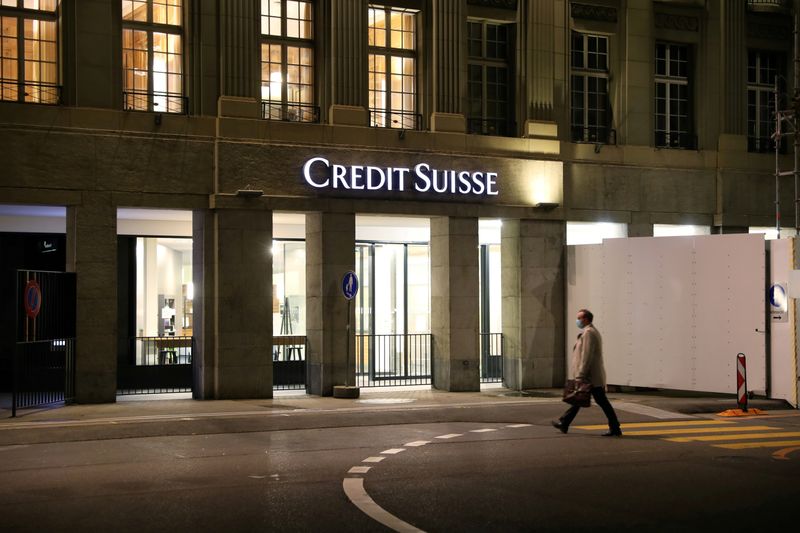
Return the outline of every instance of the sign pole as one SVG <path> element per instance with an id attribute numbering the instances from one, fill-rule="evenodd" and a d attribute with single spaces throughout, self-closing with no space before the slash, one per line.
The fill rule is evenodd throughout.
<path id="1" fill-rule="evenodd" d="M 351 326 L 352 299 L 356 296 L 359 286 L 359 281 L 357 275 L 352 271 L 348 271 L 343 275 L 341 287 L 343 296 L 348 300 L 347 313 L 346 341 L 345 368 L 345 385 L 335 385 L 333 388 L 333 396 L 336 398 L 343 398 L 354 399 L 359 397 L 360 393 L 359 387 L 349 385 L 349 376 L 350 366 L 349 361 Z"/>

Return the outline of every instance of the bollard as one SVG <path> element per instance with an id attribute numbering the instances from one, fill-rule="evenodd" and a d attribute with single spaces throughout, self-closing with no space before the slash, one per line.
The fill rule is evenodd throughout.
<path id="1" fill-rule="evenodd" d="M 738 398 L 737 402 L 739 407 L 742 411 L 747 412 L 747 392 L 746 369 L 746 358 L 744 353 L 739 353 L 737 356 L 737 394 Z"/>

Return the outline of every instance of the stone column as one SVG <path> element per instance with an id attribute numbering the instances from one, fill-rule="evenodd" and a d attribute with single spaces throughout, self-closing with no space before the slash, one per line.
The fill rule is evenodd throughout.
<path id="1" fill-rule="evenodd" d="M 192 356 L 193 374 L 193 398 L 198 399 L 214 399 L 215 395 L 214 381 L 215 369 L 216 339 L 214 321 L 216 315 L 215 268 L 215 215 L 210 209 L 193 210 L 192 224 L 193 224 L 192 262 L 194 293 L 193 306 L 193 329 L 194 343 Z"/>
<path id="2" fill-rule="evenodd" d="M 258 98 L 260 82 L 260 50 L 257 31 L 260 26 L 260 3 L 249 0 L 227 0 L 219 3 L 218 29 L 219 28 L 220 79 L 221 95 L 228 96 Z"/>
<path id="3" fill-rule="evenodd" d="M 81 205 L 67 207 L 67 270 L 77 274 L 76 303 L 76 341 L 75 384 L 76 402 L 81 403 L 102 403 L 115 402 L 117 386 L 117 252 L 116 207 L 112 202 L 111 193 L 83 192 Z"/>
<path id="4" fill-rule="evenodd" d="M 324 5 L 329 10 L 326 14 L 330 24 L 327 35 L 324 62 L 329 70 L 326 80 L 330 106 L 329 123 L 364 126 L 368 124 L 367 113 L 367 14 L 368 0 L 331 0 Z"/>
<path id="5" fill-rule="evenodd" d="M 565 317 L 564 250 L 566 239 L 566 227 L 564 221 L 503 220 L 501 241 L 504 353 L 504 381 L 507 387 L 520 390 L 541 387 L 562 386 L 565 378 L 564 322 Z"/>
<path id="6" fill-rule="evenodd" d="M 651 221 L 649 213 L 635 212 L 631 214 L 631 222 L 628 226 L 628 237 L 653 237 L 653 225 Z"/>
<path id="7" fill-rule="evenodd" d="M 480 390 L 479 359 L 479 285 L 478 218 L 456 217 L 433 217 L 431 221 L 431 289 L 433 349 L 433 388 L 454 392 L 461 391 L 476 391 Z"/>
<path id="8" fill-rule="evenodd" d="M 351 213 L 317 213 L 306 214 L 306 295 L 308 352 L 306 358 L 308 382 L 307 387 L 311 394 L 326 396 L 332 395 L 334 385 L 355 384 L 354 334 L 355 314 L 354 303 L 350 310 L 351 329 L 347 331 L 348 315 L 348 303 L 341 291 L 341 282 L 345 272 L 355 269 L 355 215 Z M 348 358 L 348 342 L 350 354 Z"/>
<path id="9" fill-rule="evenodd" d="M 720 1 L 721 19 L 720 23 L 721 43 L 720 47 L 722 74 L 722 88 L 719 92 L 722 102 L 721 110 L 722 128 L 722 134 L 746 135 L 746 70 L 747 66 L 746 45 L 746 7 L 737 2 Z"/>
<path id="10" fill-rule="evenodd" d="M 652 145 L 654 138 L 652 107 L 652 95 L 654 88 L 652 73 L 652 66 L 654 54 L 653 34 L 654 22 L 653 2 L 649 0 L 629 0 L 623 23 L 625 42 L 622 54 L 626 59 L 622 64 L 622 71 L 618 79 L 626 81 L 618 90 L 623 94 L 621 110 L 616 115 L 620 117 L 621 127 L 618 138 L 619 144 Z"/>
<path id="11" fill-rule="evenodd" d="M 80 2 L 62 2 L 62 18 L 59 24 L 72 29 L 68 32 L 72 38 L 63 39 L 64 52 L 64 87 L 62 97 L 64 102 L 72 106 L 111 109 L 122 109 L 122 74 L 121 13 L 120 2 L 110 2 L 102 0 L 85 0 Z"/>
<path id="12" fill-rule="evenodd" d="M 463 0 L 432 0 L 432 59 L 433 65 L 431 78 L 432 82 L 433 106 L 431 118 L 431 130 L 436 131 L 444 131 L 464 133 L 466 129 L 466 122 L 463 112 L 464 91 L 466 86 L 465 55 L 465 39 L 464 30 L 466 22 Z"/>
<path id="13" fill-rule="evenodd" d="M 196 397 L 219 399 L 272 397 L 272 254 L 272 212 L 268 210 L 242 209 L 220 209 L 209 215 L 201 213 L 194 225 L 195 245 L 201 248 L 194 253 L 203 263 L 194 267 L 198 285 L 199 337 L 197 344 L 199 352 L 195 368 Z"/>

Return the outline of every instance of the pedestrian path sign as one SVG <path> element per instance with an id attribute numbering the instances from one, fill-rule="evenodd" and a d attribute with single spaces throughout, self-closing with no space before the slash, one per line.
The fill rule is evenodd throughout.
<path id="1" fill-rule="evenodd" d="M 343 294 L 347 300 L 352 300 L 358 292 L 359 284 L 358 278 L 354 271 L 349 271 L 345 273 L 342 282 L 342 290 Z"/>

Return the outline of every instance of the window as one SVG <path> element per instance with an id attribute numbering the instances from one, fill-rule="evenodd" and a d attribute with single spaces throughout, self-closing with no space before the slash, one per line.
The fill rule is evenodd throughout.
<path id="1" fill-rule="evenodd" d="M 183 13 L 182 0 L 122 0 L 123 100 L 124 109 L 176 113 L 182 113 L 186 111 L 183 83 Z"/>
<path id="2" fill-rule="evenodd" d="M 377 6 L 370 6 L 368 16 L 368 92 L 371 126 L 407 129 L 420 129 L 416 105 L 417 82 L 416 65 L 416 11 L 405 9 Z"/>
<path id="3" fill-rule="evenodd" d="M 512 107 L 512 80 L 510 64 L 511 47 L 510 42 L 511 31 L 509 25 L 480 22 L 468 22 L 468 108 L 467 117 L 468 133 L 505 136 L 515 134 L 515 126 L 511 119 Z"/>
<path id="4" fill-rule="evenodd" d="M 306 1 L 278 0 L 261 0 L 261 93 L 263 118 L 271 120 L 283 120 L 303 122 L 316 122 L 320 119 L 318 109 L 314 104 L 314 60 L 312 2 Z"/>
<path id="5" fill-rule="evenodd" d="M 771 136 L 775 129 L 774 115 L 775 109 L 774 86 L 777 77 L 780 91 L 782 90 L 783 57 L 775 52 L 756 51 L 750 50 L 748 54 L 747 89 L 748 97 L 747 106 L 747 120 L 748 152 L 766 152 L 774 150 L 775 144 Z"/>
<path id="6" fill-rule="evenodd" d="M 683 148 L 696 148 L 696 142 L 691 130 L 689 67 L 689 49 L 688 45 L 657 43 L 656 48 L 655 89 L 655 146 L 660 147 Z"/>
<path id="7" fill-rule="evenodd" d="M 58 68 L 58 23 L 57 12 L 59 0 L 0 0 L 0 100 L 50 104 L 58 104 L 60 100 L 60 92 Z"/>
<path id="8" fill-rule="evenodd" d="M 576 142 L 607 143 L 609 138 L 610 107 L 608 97 L 608 37 L 572 32 L 571 51 L 571 141 Z"/>

